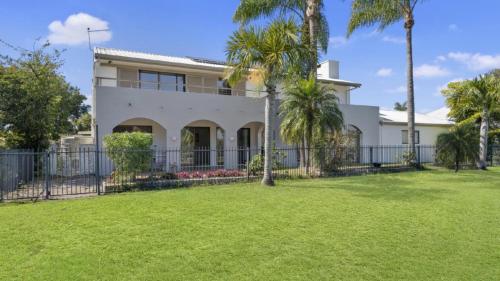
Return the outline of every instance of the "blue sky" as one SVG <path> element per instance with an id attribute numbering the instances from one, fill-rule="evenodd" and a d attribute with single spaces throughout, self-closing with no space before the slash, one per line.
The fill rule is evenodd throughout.
<path id="1" fill-rule="evenodd" d="M 36 38 L 51 38 L 55 47 L 67 50 L 64 54 L 65 64 L 62 71 L 69 81 L 80 88 L 83 93 L 90 97 L 91 91 L 91 56 L 82 26 L 89 23 L 97 27 L 108 27 L 112 34 L 94 34 L 94 45 L 179 56 L 194 56 L 218 59 L 224 59 L 224 49 L 227 38 L 237 27 L 231 22 L 231 17 L 239 1 L 231 0 L 203 1 L 199 0 L 167 1 L 116 1 L 70 0 L 64 1 L 9 1 L 0 10 L 0 38 L 17 46 L 31 49 Z M 416 107 L 418 112 L 427 112 L 443 106 L 444 101 L 438 90 L 450 81 L 469 78 L 495 67 L 500 68 L 500 23 L 498 16 L 500 0 L 459 1 L 453 0 L 426 0 L 416 8 L 416 24 L 414 30 L 414 47 Z M 322 55 L 323 59 L 341 60 L 341 78 L 360 82 L 364 85 L 353 93 L 351 101 L 355 104 L 378 105 L 384 108 L 391 108 L 395 101 L 405 101 L 405 56 L 404 33 L 401 22 L 379 33 L 373 28 L 359 30 L 348 40 L 344 37 L 349 14 L 350 0 L 325 0 L 325 7 L 331 31 L 331 41 L 328 53 Z M 13 54 L 8 48 L 0 44 L 0 54 Z M 91 17 L 79 15 L 67 22 L 68 16 L 84 13 Z"/>

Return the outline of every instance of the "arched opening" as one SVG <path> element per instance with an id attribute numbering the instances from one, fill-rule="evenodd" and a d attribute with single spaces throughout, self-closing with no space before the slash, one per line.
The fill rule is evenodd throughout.
<path id="1" fill-rule="evenodd" d="M 239 129 L 237 133 L 238 162 L 239 165 L 245 165 L 249 160 L 254 155 L 261 153 L 264 143 L 264 122 L 254 121 L 246 124 Z"/>
<path id="2" fill-rule="evenodd" d="M 190 123 L 181 130 L 181 166 L 185 169 L 206 169 L 219 168 L 224 166 L 224 144 L 225 132 L 223 128 L 214 122 L 206 120 L 198 120 Z"/>
<path id="3" fill-rule="evenodd" d="M 348 159 L 352 161 L 353 162 L 358 163 L 360 162 L 361 152 L 362 131 L 357 127 L 355 125 L 349 124 L 347 129 L 348 145 Z"/>
<path id="4" fill-rule="evenodd" d="M 166 147 L 166 135 L 167 133 L 165 128 L 157 122 L 153 120 L 145 118 L 133 118 L 122 122 L 115 126 L 112 131 L 113 133 L 134 132 L 141 132 L 148 133 L 152 134 L 153 138 L 153 146 L 156 147 L 162 148 Z"/>

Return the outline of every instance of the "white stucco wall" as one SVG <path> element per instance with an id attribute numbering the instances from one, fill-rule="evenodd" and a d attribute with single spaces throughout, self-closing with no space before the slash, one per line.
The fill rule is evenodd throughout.
<path id="1" fill-rule="evenodd" d="M 380 125 L 380 144 L 385 145 L 402 145 L 402 130 L 407 130 L 407 124 L 396 124 L 384 123 Z M 434 145 L 437 139 L 437 136 L 442 133 L 448 132 L 450 126 L 443 125 L 442 126 L 416 125 L 415 129 L 419 131 L 420 137 L 420 145 Z"/>
<path id="2" fill-rule="evenodd" d="M 354 105 L 340 104 L 339 107 L 344 115 L 344 123 L 346 126 L 350 124 L 354 125 L 362 131 L 361 142 L 362 145 L 379 145 L 379 107 L 373 106 L 362 106 Z"/>

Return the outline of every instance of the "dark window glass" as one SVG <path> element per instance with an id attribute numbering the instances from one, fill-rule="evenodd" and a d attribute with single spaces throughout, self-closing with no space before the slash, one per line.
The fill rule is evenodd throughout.
<path id="1" fill-rule="evenodd" d="M 113 133 L 133 132 L 139 132 L 148 133 L 152 133 L 152 126 L 148 126 L 132 125 L 118 125 L 120 126 L 116 126 L 113 130 Z"/>
<path id="2" fill-rule="evenodd" d="M 408 130 L 402 130 L 402 144 L 408 144 Z M 420 135 L 418 130 L 415 130 L 415 144 L 420 144 Z"/>
<path id="3" fill-rule="evenodd" d="M 158 85 L 158 73 L 156 72 L 140 71 L 139 75 L 140 81 L 140 88 L 147 89 L 157 89 Z"/>

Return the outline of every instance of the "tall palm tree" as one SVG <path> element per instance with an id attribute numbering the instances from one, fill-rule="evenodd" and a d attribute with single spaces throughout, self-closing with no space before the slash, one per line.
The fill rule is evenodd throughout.
<path id="1" fill-rule="evenodd" d="M 232 34 L 227 44 L 226 51 L 227 61 L 229 66 L 227 76 L 230 83 L 236 83 L 246 76 L 251 75 L 258 78 L 265 87 L 267 93 L 266 97 L 265 114 L 264 145 L 264 176 L 261 184 L 272 186 L 274 183 L 272 176 L 272 148 L 271 141 L 274 124 L 275 114 L 274 112 L 276 91 L 276 86 L 284 80 L 289 66 L 294 64 L 298 59 L 298 53 L 300 48 L 297 35 L 298 28 L 292 20 L 279 20 L 272 22 L 267 28 L 258 28 L 250 26 L 241 28 Z"/>
<path id="2" fill-rule="evenodd" d="M 415 156 L 415 116 L 414 93 L 413 66 L 412 31 L 414 24 L 414 11 L 416 4 L 423 0 L 353 0 L 351 8 L 351 16 L 348 27 L 348 37 L 357 29 L 364 26 L 371 26 L 379 23 L 379 29 L 382 30 L 392 24 L 403 20 L 406 34 L 407 83 L 408 142 L 410 146 L 410 152 Z"/>
<path id="3" fill-rule="evenodd" d="M 446 96 L 448 106 L 452 109 L 451 114 L 461 117 L 460 123 L 472 123 L 479 119 L 480 120 L 479 160 L 476 166 L 481 169 L 486 169 L 487 165 L 488 132 L 490 125 L 490 118 L 492 114 L 496 114 L 500 112 L 500 79 L 492 74 L 487 75 L 482 75 L 472 80 L 450 83 L 447 89 L 443 90 L 443 94 Z"/>
<path id="4" fill-rule="evenodd" d="M 312 73 L 316 78 L 318 58 L 318 46 L 322 52 L 326 53 L 328 48 L 329 38 L 329 27 L 323 9 L 324 5 L 322 0 L 241 0 L 241 1 L 233 17 L 234 21 L 244 24 L 256 19 L 263 17 L 271 17 L 276 14 L 280 17 L 287 17 L 294 20 L 300 26 L 301 42 L 308 50 L 307 60 L 302 62 L 306 70 L 302 72 L 302 77 L 306 78 Z"/>
<path id="5" fill-rule="evenodd" d="M 308 146 L 308 150 L 306 162 L 306 171 L 309 171 L 311 164 L 311 146 L 319 141 L 324 139 L 327 133 L 341 130 L 343 123 L 343 116 L 338 106 L 338 98 L 333 94 L 333 90 L 317 82 L 312 75 L 309 79 L 302 79 L 293 84 L 286 87 L 286 93 L 280 105 L 280 116 L 282 119 L 280 131 L 285 140 L 294 141 L 298 138 L 304 138 Z"/>
<path id="6" fill-rule="evenodd" d="M 294 20 L 300 27 L 300 41 L 304 51 L 301 55 L 299 60 L 293 66 L 289 67 L 290 79 L 294 81 L 298 75 L 301 78 L 307 78 L 312 74 L 316 80 L 317 75 L 318 53 L 318 47 L 322 52 L 326 53 L 328 48 L 329 38 L 329 29 L 328 22 L 323 11 L 324 7 L 322 0 L 241 0 L 239 5 L 233 17 L 233 20 L 242 24 L 246 24 L 251 21 L 264 17 L 272 17 L 276 15 Z M 300 145 L 300 162 L 303 166 L 305 162 L 305 148 L 306 144 L 304 139 L 298 139 L 294 141 Z"/>

